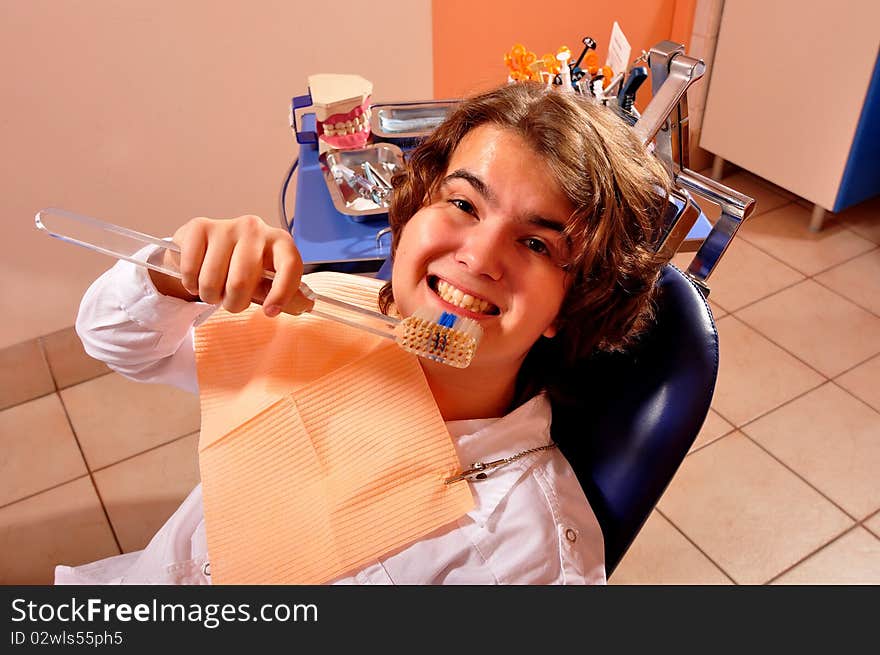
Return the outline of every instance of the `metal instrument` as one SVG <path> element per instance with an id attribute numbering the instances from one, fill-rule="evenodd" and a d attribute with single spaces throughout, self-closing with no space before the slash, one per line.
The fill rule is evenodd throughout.
<path id="1" fill-rule="evenodd" d="M 705 73 L 705 64 L 700 60 L 687 56 L 683 45 L 668 41 L 661 41 L 644 56 L 651 70 L 653 98 L 634 126 L 634 130 L 646 146 L 654 141 L 655 155 L 666 165 L 674 182 L 675 194 L 689 200 L 691 193 L 719 205 L 722 213 L 688 267 L 686 274 L 708 295 L 709 289 L 706 282 L 740 226 L 753 212 L 756 203 L 753 199 L 689 169 L 689 145 L 687 89 Z M 674 254 L 693 224 L 689 212 L 689 203 L 685 203 L 685 209 L 666 230 L 664 239 L 660 246 L 664 254 Z"/>

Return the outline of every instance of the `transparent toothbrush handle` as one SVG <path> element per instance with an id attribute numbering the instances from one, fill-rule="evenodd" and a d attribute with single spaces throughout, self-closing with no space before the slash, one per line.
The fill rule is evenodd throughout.
<path id="1" fill-rule="evenodd" d="M 45 208 L 35 214 L 35 226 L 54 238 L 145 267 L 179 279 L 183 277 L 178 269 L 161 261 L 157 261 L 155 248 L 146 248 L 153 246 L 177 253 L 181 252 L 180 247 L 174 242 L 59 208 Z M 274 279 L 274 272 L 264 270 L 264 278 Z"/>
<path id="2" fill-rule="evenodd" d="M 57 208 L 45 208 L 35 213 L 35 226 L 51 236 L 64 242 L 74 244 L 112 257 L 130 262 L 180 279 L 181 275 L 178 270 L 148 259 L 156 251 L 145 248 L 151 245 L 179 253 L 181 249 L 175 243 L 94 218 Z"/>
<path id="3" fill-rule="evenodd" d="M 57 208 L 44 208 L 35 214 L 35 224 L 37 228 L 62 241 L 76 245 L 162 273 L 178 279 L 182 278 L 180 271 L 165 264 L 164 259 L 158 262 L 155 249 L 146 246 L 154 246 L 180 254 L 180 247 L 173 242 L 94 218 Z M 369 331 L 378 335 L 393 338 L 393 331 L 400 321 L 349 303 L 315 293 L 304 283 L 300 283 L 300 293 L 315 304 L 310 313 Z M 272 280 L 274 275 L 273 271 L 263 271 L 264 278 Z"/>

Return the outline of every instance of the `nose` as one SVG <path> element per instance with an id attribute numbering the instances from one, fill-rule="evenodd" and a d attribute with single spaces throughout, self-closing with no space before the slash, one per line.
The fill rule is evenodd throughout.
<path id="1" fill-rule="evenodd" d="M 494 280 L 498 280 L 502 277 L 504 265 L 504 241 L 502 231 L 487 221 L 481 221 L 466 228 L 463 233 L 461 242 L 455 254 L 457 261 L 468 269 L 472 275 L 484 275 Z"/>

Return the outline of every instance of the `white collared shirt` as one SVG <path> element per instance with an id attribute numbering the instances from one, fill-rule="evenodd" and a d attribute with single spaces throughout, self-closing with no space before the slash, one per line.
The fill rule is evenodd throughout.
<path id="1" fill-rule="evenodd" d="M 333 584 L 605 584 L 604 546 L 600 528 L 573 470 L 557 448 L 531 453 L 494 471 L 484 480 L 456 482 L 470 485 L 476 506 L 460 519 L 397 551 L 386 554 L 364 568 L 336 579 Z M 76 327 L 87 352 L 133 380 L 171 384 L 195 392 L 198 388 L 192 342 L 192 328 L 208 317 L 215 307 L 201 303 L 190 303 L 158 294 L 144 269 L 121 261 L 91 285 L 83 299 Z M 76 567 L 56 566 L 56 584 L 210 584 L 210 568 L 199 484 L 143 550 Z M 462 465 L 490 461 L 550 443 L 550 405 L 540 394 L 502 418 L 446 422 Z"/>

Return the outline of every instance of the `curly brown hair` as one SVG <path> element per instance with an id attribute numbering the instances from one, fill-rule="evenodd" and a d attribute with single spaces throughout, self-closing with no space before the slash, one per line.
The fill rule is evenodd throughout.
<path id="1" fill-rule="evenodd" d="M 607 108 L 577 94 L 565 94 L 536 83 L 523 82 L 503 86 L 462 101 L 441 124 L 411 152 L 406 169 L 394 176 L 389 218 L 392 235 L 392 258 L 406 222 L 432 199 L 445 174 L 453 151 L 468 132 L 486 123 L 515 131 L 546 161 L 561 190 L 575 208 L 564 231 L 572 254 L 567 267 L 568 289 L 556 321 L 557 335 L 552 339 L 540 338 L 527 355 L 517 382 L 517 404 L 543 389 L 552 393 L 561 373 L 595 352 L 625 349 L 652 320 L 655 284 L 663 263 L 655 253 L 669 186 L 669 176 L 662 164 L 647 151 L 625 122 Z M 390 281 L 380 292 L 380 306 L 386 313 L 394 302 Z"/>

